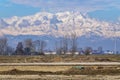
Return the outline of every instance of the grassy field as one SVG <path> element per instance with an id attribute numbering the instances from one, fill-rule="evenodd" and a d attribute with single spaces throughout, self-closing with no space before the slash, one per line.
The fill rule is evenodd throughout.
<path id="1" fill-rule="evenodd" d="M 30 62 L 28 63 L 33 62 L 31 63 L 36 62 L 120 62 L 120 55 L 87 55 L 89 56 L 83 55 L 72 55 L 74 56 L 70 55 L 46 55 L 44 56 L 0 56 L 0 63 L 17 63 L 24 62 L 25 63 Z"/>
<path id="2" fill-rule="evenodd" d="M 0 75 L 0 80 L 120 80 L 120 76 L 118 75 L 103 75 L 105 76 L 101 75 L 73 75 L 75 76 L 72 75 L 68 75 L 70 76 L 66 75 L 22 75 L 16 76 L 18 75 L 9 75 L 3 76 L 5 75 Z"/>
<path id="3" fill-rule="evenodd" d="M 107 66 L 109 67 L 103 66 L 9 66 L 11 67 L 7 66 L 7 67 L 4 66 L 0 68 L 1 72 L 0 70 L 0 80 L 120 80 L 120 66 Z M 1 70 L 2 69 L 4 70 Z"/>
<path id="4" fill-rule="evenodd" d="M 0 66 L 0 72 L 3 71 L 9 71 L 15 69 L 22 71 L 37 71 L 50 72 L 63 71 L 67 70 L 73 67 L 71 66 Z"/>
<path id="5" fill-rule="evenodd" d="M 36 75 L 41 74 L 51 74 L 56 75 L 54 74 L 63 75 L 120 75 L 120 66 L 106 66 L 108 67 L 104 66 L 0 66 L 0 74 L 7 75 L 11 75 L 9 74 L 18 75 L 16 74 L 21 75 L 25 74 L 23 75 L 29 75 L 27 74 L 31 75 L 36 74 L 34 75 L 38 74 Z"/>
<path id="6" fill-rule="evenodd" d="M 120 66 L 0 66 L 0 80 L 120 80 Z M 0 56 L 0 63 L 28 63 L 43 62 L 120 62 L 120 55 L 87 55 L 89 56 L 81 55 L 50 55 L 46 55 L 44 56 Z"/>

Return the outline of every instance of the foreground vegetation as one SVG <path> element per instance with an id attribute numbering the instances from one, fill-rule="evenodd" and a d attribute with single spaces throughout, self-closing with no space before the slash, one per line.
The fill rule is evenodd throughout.
<path id="1" fill-rule="evenodd" d="M 28 67 L 30 69 L 30 66 L 16 66 L 11 66 L 14 67 L 10 70 L 4 71 L 0 71 L 0 80 L 119 80 L 120 78 L 120 66 L 107 66 L 109 67 L 101 66 L 62 66 L 64 67 L 58 66 L 52 66 L 53 68 L 52 70 L 51 66 L 42 66 L 42 68 L 40 71 L 38 68 L 41 68 L 41 66 L 37 67 L 35 66 L 34 65 L 34 70 L 30 70 L 26 70 L 25 67 Z M 46 69 L 46 71 L 44 71 L 41 70 L 44 68 L 44 70 Z M 58 69 L 61 71 L 57 71 Z M 64 70 L 60 70 L 61 69 L 65 69 Z M 33 69 L 33 67 L 31 67 L 32 69 Z M 20 67 L 21 67 L 21 71 L 20 68 Z M 36 72 L 35 70 L 36 69 Z"/>
<path id="2" fill-rule="evenodd" d="M 0 80 L 119 80 L 120 78 L 120 66 L 0 66 Z M 0 63 L 33 63 L 38 62 L 36 63 L 43 62 L 77 62 L 120 62 L 120 55 L 87 55 L 50 55 L 32 56 L 19 56 L 15 55 L 17 56 L 0 56 Z"/>
<path id="3" fill-rule="evenodd" d="M 73 75 L 75 76 L 72 75 L 68 75 L 70 76 L 66 75 L 23 75 L 19 76 L 13 75 L 0 75 L 0 80 L 120 80 L 120 76 L 118 75 Z"/>
<path id="4" fill-rule="evenodd" d="M 120 62 L 120 55 L 87 55 L 89 56 L 83 55 L 42 55 L 40 56 L 0 56 L 0 63 L 22 63 L 20 62 L 24 63 L 28 63 L 29 61 L 29 63 L 38 62 Z"/>
<path id="5" fill-rule="evenodd" d="M 14 65 L 14 68 L 10 70 L 6 71 L 0 71 L 0 74 L 3 75 L 120 75 L 120 66 L 111 66 L 107 67 L 103 66 L 75 66 L 67 67 L 65 68 L 67 69 L 60 69 L 62 68 L 66 67 L 65 66 L 64 67 L 54 66 L 54 68 L 56 67 L 56 69 L 52 71 L 53 70 L 49 70 L 52 68 L 48 68 L 51 66 L 45 67 L 43 67 L 40 71 L 40 69 L 39 70 L 37 66 L 37 69 L 33 69 L 33 70 L 31 69 L 30 71 L 30 66 L 28 70 L 25 70 L 23 65 L 23 67 L 20 67 L 24 69 L 19 70 L 19 67 L 15 67 Z M 38 67 L 40 68 L 42 67 Z M 43 69 L 45 70 L 42 70 Z"/>

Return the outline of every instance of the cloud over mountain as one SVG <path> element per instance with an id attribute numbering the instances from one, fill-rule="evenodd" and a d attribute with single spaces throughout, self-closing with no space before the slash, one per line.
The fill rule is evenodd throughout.
<path id="1" fill-rule="evenodd" d="M 0 33 L 3 33 L 5 35 L 50 35 L 54 36 L 59 37 L 59 36 L 68 35 L 72 33 L 76 33 L 78 37 L 79 36 L 88 36 L 92 35 L 101 36 L 107 38 L 114 37 L 115 31 L 116 29 L 116 36 L 119 37 L 120 37 L 120 30 L 119 23 L 117 24 L 103 21 L 99 21 L 95 19 L 89 18 L 89 17 L 78 12 L 66 12 L 52 13 L 45 12 L 41 12 L 34 15 L 22 17 L 18 17 L 16 16 L 9 18 L 5 19 L 1 19 L 0 22 Z"/>
<path id="2" fill-rule="evenodd" d="M 119 3 L 120 5 L 120 2 L 117 0 L 11 0 L 12 3 L 25 5 L 34 7 L 38 7 L 44 10 L 52 11 L 50 10 L 56 11 L 60 11 L 73 10 L 77 11 L 86 12 L 97 10 L 106 9 L 111 7 L 120 8 Z"/>

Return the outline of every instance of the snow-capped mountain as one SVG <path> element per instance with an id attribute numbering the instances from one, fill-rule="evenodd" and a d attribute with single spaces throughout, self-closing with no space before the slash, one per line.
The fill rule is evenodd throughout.
<path id="1" fill-rule="evenodd" d="M 0 19 L 0 34 L 9 35 L 16 35 L 14 36 L 23 35 L 51 35 L 57 37 L 59 37 L 65 35 L 69 35 L 76 32 L 77 36 L 89 36 L 94 35 L 103 37 L 108 38 L 115 37 L 113 36 L 120 37 L 120 29 L 119 24 L 112 23 L 103 21 L 101 21 L 94 19 L 91 18 L 78 12 L 65 12 L 55 13 L 41 12 L 34 15 L 22 17 L 19 17 L 15 16 L 10 18 L 4 19 Z M 116 34 L 116 35 L 113 34 L 116 32 Z M 115 32 L 115 27 L 116 29 L 116 31 Z"/>
<path id="2" fill-rule="evenodd" d="M 7 28 L 5 27 L 10 26 L 2 19 L 0 19 L 0 29 Z"/>
<path id="3" fill-rule="evenodd" d="M 75 33 L 78 37 L 78 43 L 79 47 L 92 46 L 90 47 L 96 48 L 100 46 L 102 46 L 105 50 L 110 49 L 108 50 L 113 50 L 114 48 L 114 41 L 113 37 L 120 37 L 120 26 L 119 28 L 120 23 L 112 23 L 104 21 L 100 21 L 89 17 L 78 12 L 66 12 L 54 13 L 42 12 L 40 13 L 36 13 L 38 14 L 23 17 L 19 17 L 15 16 L 10 18 L 2 19 L 0 19 L 0 36 L 5 36 L 8 38 L 8 42 L 11 46 L 15 47 L 19 41 L 23 41 L 25 39 L 30 38 L 34 40 L 41 39 L 47 41 L 47 48 L 49 49 L 53 49 L 55 46 L 55 41 L 61 38 L 66 35 L 70 35 Z M 120 43 L 118 40 L 117 43 L 118 47 L 120 44 Z M 116 49 L 119 51 L 120 49 Z"/>

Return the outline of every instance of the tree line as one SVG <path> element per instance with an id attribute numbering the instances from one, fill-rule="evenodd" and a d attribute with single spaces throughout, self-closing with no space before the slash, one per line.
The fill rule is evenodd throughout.
<path id="1" fill-rule="evenodd" d="M 45 49 L 47 46 L 47 42 L 43 40 L 37 40 L 33 41 L 32 39 L 25 39 L 25 40 L 21 42 L 18 42 L 17 46 L 16 44 L 16 48 L 12 48 L 12 47 L 8 45 L 8 41 L 7 38 L 0 38 L 0 55 L 44 55 L 45 53 Z M 69 52 L 74 55 L 77 51 L 78 53 L 78 41 L 77 43 L 78 38 L 76 34 L 73 34 L 69 36 L 62 36 L 64 37 L 55 42 L 55 48 L 54 52 L 56 52 L 56 54 L 67 54 L 65 53 Z M 86 47 L 83 52 L 85 53 L 83 54 L 89 55 L 92 50 L 92 48 L 90 47 Z"/>

